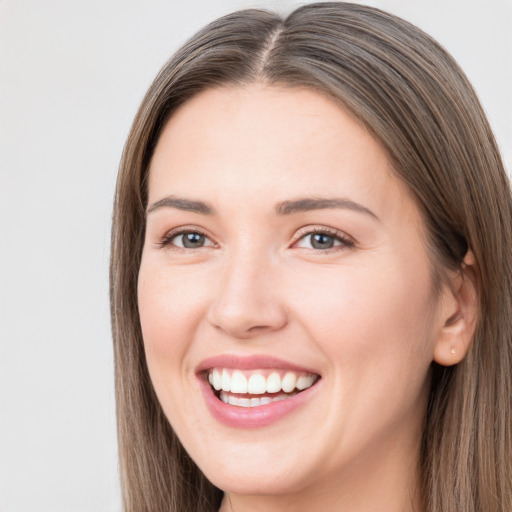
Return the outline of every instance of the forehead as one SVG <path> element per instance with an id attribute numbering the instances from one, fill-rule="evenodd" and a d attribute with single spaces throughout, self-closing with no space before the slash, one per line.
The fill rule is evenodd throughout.
<path id="1" fill-rule="evenodd" d="M 395 209 L 396 205 L 412 201 L 405 186 L 394 175 L 385 151 L 363 126 L 332 100 L 324 95 L 309 89 L 270 87 L 259 83 L 243 87 L 227 87 L 208 90 L 198 95 L 177 110 L 164 127 L 151 161 L 149 183 L 149 203 L 169 194 L 208 197 L 212 202 L 227 200 L 233 204 L 239 203 L 247 205 L 253 202 L 280 201 L 307 194 L 312 196 L 341 195 L 360 202 L 370 201 L 375 210 Z"/>

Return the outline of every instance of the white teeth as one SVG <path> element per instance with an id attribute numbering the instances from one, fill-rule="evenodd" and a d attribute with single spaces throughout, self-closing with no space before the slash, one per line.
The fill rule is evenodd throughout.
<path id="1" fill-rule="evenodd" d="M 281 389 L 281 379 L 278 373 L 277 372 L 273 372 L 268 376 L 267 381 L 267 387 L 266 389 L 268 393 L 275 393 L 280 391 Z"/>
<path id="2" fill-rule="evenodd" d="M 262 374 L 254 373 L 250 378 L 248 384 L 248 394 L 264 394 L 266 391 L 266 387 L 267 383 L 265 378 Z"/>
<path id="3" fill-rule="evenodd" d="M 317 379 L 317 375 L 302 372 L 286 371 L 272 371 L 269 375 L 267 370 L 256 370 L 248 371 L 234 370 L 223 368 L 214 368 L 208 374 L 208 380 L 210 384 L 215 390 L 240 394 L 262 395 L 269 392 L 273 394 L 281 392 L 290 393 L 296 389 L 300 391 L 304 390 L 312 386 Z"/>
<path id="4" fill-rule="evenodd" d="M 231 389 L 231 379 L 226 369 L 225 368 L 222 372 L 222 376 L 221 380 L 222 386 L 221 386 L 223 391 L 230 391 Z"/>
<path id="5" fill-rule="evenodd" d="M 220 399 L 225 403 L 231 405 L 248 408 L 263 406 L 269 404 L 273 402 L 284 400 L 291 397 L 289 394 L 280 394 L 276 396 L 272 397 L 267 396 L 259 398 L 238 398 L 226 392 L 221 391 L 220 395 Z"/>
<path id="6" fill-rule="evenodd" d="M 296 384 L 297 378 L 294 372 L 287 372 L 284 377 L 282 381 L 281 386 L 283 391 L 288 393 L 294 390 Z"/>
<path id="7" fill-rule="evenodd" d="M 298 390 L 303 390 L 309 388 L 307 387 L 311 387 L 315 380 L 315 378 L 312 374 L 307 376 L 302 376 L 298 377 L 297 381 L 296 386 Z"/>
<path id="8" fill-rule="evenodd" d="M 221 374 L 220 373 L 217 369 L 214 369 L 213 374 L 213 385 L 216 390 L 220 390 L 222 386 Z"/>
<path id="9" fill-rule="evenodd" d="M 247 380 L 244 374 L 237 370 L 232 373 L 231 379 L 231 393 L 237 393 L 242 394 L 248 392 L 247 387 Z"/>
<path id="10" fill-rule="evenodd" d="M 240 398 L 239 400 L 238 398 L 238 405 L 242 407 L 251 407 L 251 399 L 244 398 Z"/>

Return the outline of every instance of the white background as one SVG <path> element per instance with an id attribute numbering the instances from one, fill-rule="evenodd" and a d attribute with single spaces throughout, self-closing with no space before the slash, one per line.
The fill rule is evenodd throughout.
<path id="1" fill-rule="evenodd" d="M 156 72 L 173 51 L 200 27 L 221 14 L 244 7 L 270 7 L 285 12 L 306 2 L 287 1 L 197 0 L 190 2 L 151 0 L 0 0 L 0 341 L 0 509 L 5 512 L 120 512 L 114 412 L 112 356 L 108 302 L 108 265 L 110 216 L 116 172 L 122 147 L 138 105 Z M 490 117 L 510 171 L 512 155 L 512 0 L 381 0 L 367 3 L 393 12 L 419 25 L 439 40 L 457 58 L 473 82 Z"/>

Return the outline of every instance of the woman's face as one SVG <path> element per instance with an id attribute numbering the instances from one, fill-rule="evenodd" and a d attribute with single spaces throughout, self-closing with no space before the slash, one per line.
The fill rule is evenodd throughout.
<path id="1" fill-rule="evenodd" d="M 254 86 L 205 91 L 181 107 L 166 124 L 151 161 L 146 235 L 138 283 L 140 316 L 149 372 L 161 405 L 183 445 L 208 478 L 221 489 L 242 494 L 288 494 L 334 483 L 376 478 L 377 473 L 408 479 L 415 470 L 434 346 L 444 324 L 443 313 L 432 292 L 430 262 L 424 246 L 421 215 L 404 185 L 394 176 L 385 153 L 368 131 L 329 99 L 311 90 Z"/>

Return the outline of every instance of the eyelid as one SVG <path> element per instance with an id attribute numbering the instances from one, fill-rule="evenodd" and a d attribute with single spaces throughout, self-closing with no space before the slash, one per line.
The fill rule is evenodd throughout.
<path id="1" fill-rule="evenodd" d="M 330 251 L 351 248 L 357 243 L 351 236 L 344 232 L 337 229 L 321 225 L 310 225 L 300 228 L 293 237 L 292 243 L 292 247 L 296 245 L 299 241 L 308 235 L 323 234 L 334 238 L 341 242 L 340 245 L 327 249 L 320 250 L 318 249 L 310 249 L 316 252 L 321 252 L 325 253 Z M 218 245 L 210 235 L 203 229 L 193 225 L 187 225 L 174 228 L 166 232 L 155 244 L 161 248 L 171 246 L 173 250 L 191 250 L 188 248 L 180 247 L 170 243 L 174 238 L 185 233 L 197 233 L 203 236 L 209 240 L 212 244 L 202 247 L 193 249 L 194 251 L 209 247 L 218 247 Z"/>
<path id="2" fill-rule="evenodd" d="M 171 248 L 174 250 L 192 250 L 197 251 L 197 250 L 214 246 L 219 246 L 208 233 L 203 229 L 193 225 L 187 225 L 174 228 L 168 231 L 156 242 L 157 246 L 164 248 L 164 247 Z M 178 236 L 186 233 L 196 233 L 202 235 L 209 240 L 211 244 L 203 247 L 192 249 L 184 247 L 177 246 L 172 244 L 172 240 Z"/>
<path id="3" fill-rule="evenodd" d="M 308 235 L 323 234 L 334 238 L 341 242 L 341 244 L 332 248 L 322 250 L 316 249 L 310 249 L 316 252 L 326 252 L 350 248 L 356 246 L 356 240 L 346 233 L 337 229 L 320 225 L 310 225 L 299 229 L 293 237 L 292 247 L 305 237 Z"/>

